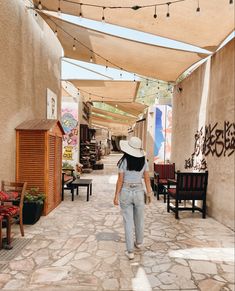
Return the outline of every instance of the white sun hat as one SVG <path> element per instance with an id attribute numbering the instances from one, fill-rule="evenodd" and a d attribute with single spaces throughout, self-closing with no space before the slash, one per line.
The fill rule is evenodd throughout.
<path id="1" fill-rule="evenodd" d="M 145 154 L 142 148 L 142 141 L 137 137 L 131 137 L 130 140 L 120 140 L 120 147 L 122 151 L 132 156 L 137 157 L 143 157 Z"/>

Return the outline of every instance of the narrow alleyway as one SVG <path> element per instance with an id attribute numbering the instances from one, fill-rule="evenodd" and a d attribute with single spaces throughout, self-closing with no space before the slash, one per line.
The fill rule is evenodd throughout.
<path id="1" fill-rule="evenodd" d="M 82 290 L 86 291 L 101 290 L 133 290 L 137 291 L 162 290 L 234 290 L 234 233 L 211 218 L 202 219 L 200 214 L 188 212 L 180 215 L 181 219 L 176 221 L 173 214 L 168 214 L 163 200 L 157 201 L 156 198 L 151 206 L 146 206 L 145 235 L 145 241 L 143 250 L 137 251 L 134 261 L 129 261 L 124 254 L 125 247 L 123 226 L 119 208 L 112 204 L 116 178 L 116 163 L 121 155 L 112 155 L 103 159 L 105 165 L 104 170 L 92 171 L 94 172 L 83 176 L 93 178 L 93 194 L 89 202 L 86 202 L 86 190 L 80 190 L 79 196 L 74 196 L 76 201 L 72 202 L 70 192 L 66 191 L 65 200 L 52 212 L 47 216 L 41 218 L 37 224 L 25 226 L 25 238 L 20 237 L 18 226 L 14 227 L 16 241 L 23 241 L 27 244 L 19 251 L 15 248 L 7 252 L 19 252 L 12 258 L 4 259 L 5 250 L 0 252 L 0 290 Z"/>

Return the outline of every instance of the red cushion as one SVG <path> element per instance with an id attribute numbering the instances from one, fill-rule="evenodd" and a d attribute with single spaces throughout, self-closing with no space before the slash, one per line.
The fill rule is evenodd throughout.
<path id="1" fill-rule="evenodd" d="M 19 194 L 18 192 L 10 192 L 0 191 L 0 201 L 5 201 L 14 199 L 18 198 Z"/>
<path id="2" fill-rule="evenodd" d="M 18 206 L 6 205 L 0 205 L 0 215 L 5 216 L 15 216 L 15 215 L 19 214 L 20 208 Z"/>
<path id="3" fill-rule="evenodd" d="M 168 194 L 169 194 L 174 197 L 176 196 L 176 188 L 170 188 L 167 190 Z"/>

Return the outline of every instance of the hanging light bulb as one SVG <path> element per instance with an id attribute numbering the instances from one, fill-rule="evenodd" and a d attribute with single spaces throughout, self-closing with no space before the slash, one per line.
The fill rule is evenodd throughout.
<path id="1" fill-rule="evenodd" d="M 120 71 L 121 70 L 120 74 L 120 78 L 122 78 L 123 75 L 122 72 L 123 69 L 121 67 Z"/>
<path id="2" fill-rule="evenodd" d="M 82 3 L 80 3 L 79 10 L 79 16 L 80 20 L 81 20 L 83 16 L 82 13 Z"/>
<path id="3" fill-rule="evenodd" d="M 106 60 L 106 62 L 105 69 L 108 70 L 108 60 Z"/>
<path id="4" fill-rule="evenodd" d="M 157 8 L 157 6 L 156 4 L 154 14 L 153 16 L 156 20 L 157 16 L 156 10 Z"/>
<path id="5" fill-rule="evenodd" d="M 76 51 L 76 38 L 74 38 L 73 49 L 73 51 Z"/>
<path id="6" fill-rule="evenodd" d="M 118 106 L 116 103 L 115 107 L 117 108 Z"/>
<path id="7" fill-rule="evenodd" d="M 149 80 L 147 78 L 146 80 L 146 86 L 150 85 L 149 84 Z"/>
<path id="8" fill-rule="evenodd" d="M 134 72 L 134 82 L 136 82 L 136 74 Z"/>
<path id="9" fill-rule="evenodd" d="M 168 2 L 167 5 L 167 12 L 166 17 L 170 18 L 168 17 L 170 17 L 170 13 L 169 8 L 170 10 L 170 4 L 172 3 Z"/>
<path id="10" fill-rule="evenodd" d="M 42 5 L 40 0 L 38 4 L 38 9 L 41 10 L 42 10 Z"/>
<path id="11" fill-rule="evenodd" d="M 94 57 L 90 56 L 90 62 L 93 63 L 93 58 Z"/>
<path id="12" fill-rule="evenodd" d="M 57 12 L 59 17 L 61 16 L 61 11 L 60 4 L 60 0 L 58 0 L 58 8 Z"/>
<path id="13" fill-rule="evenodd" d="M 106 7 L 103 7 L 102 14 L 102 23 L 105 23 L 105 18 L 104 11 Z"/>
<path id="14" fill-rule="evenodd" d="M 198 5 L 196 11 L 196 12 L 200 12 L 200 5 L 199 0 L 198 1 Z"/>
<path id="15" fill-rule="evenodd" d="M 57 28 L 56 27 L 54 33 L 56 37 L 58 34 Z"/>
<path id="16" fill-rule="evenodd" d="M 229 0 L 229 4 L 233 4 L 233 0 Z"/>

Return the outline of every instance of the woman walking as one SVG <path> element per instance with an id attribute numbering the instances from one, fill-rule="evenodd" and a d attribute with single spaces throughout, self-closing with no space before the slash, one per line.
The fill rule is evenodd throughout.
<path id="1" fill-rule="evenodd" d="M 139 249 L 143 243 L 144 233 L 144 190 L 142 182 L 142 178 L 143 176 L 146 187 L 148 197 L 152 197 L 152 190 L 150 182 L 148 165 L 145 156 L 144 152 L 142 149 L 142 141 L 137 137 L 133 137 L 128 141 L 120 140 L 120 147 L 124 154 L 117 164 L 118 168 L 118 177 L 114 199 L 114 206 L 120 204 L 122 211 L 125 232 L 126 248 L 127 249 L 125 253 L 129 259 L 134 259 L 134 246 Z M 134 231 L 135 229 L 135 241 L 134 238 Z"/>

